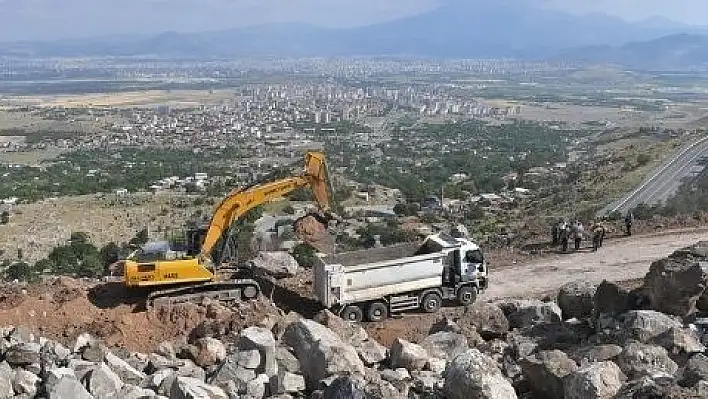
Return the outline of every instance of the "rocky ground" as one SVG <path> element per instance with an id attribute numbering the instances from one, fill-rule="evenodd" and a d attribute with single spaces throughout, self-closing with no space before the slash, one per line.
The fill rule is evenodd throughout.
<path id="1" fill-rule="evenodd" d="M 127 293 L 119 283 L 54 279 L 30 287 L 6 286 L 0 297 L 0 351 L 0 397 L 92 398 L 263 398 L 268 397 L 353 398 L 708 398 L 708 319 L 701 318 L 708 313 L 708 241 L 677 250 L 669 257 L 644 264 L 642 278 L 619 284 L 602 280 L 564 281 L 560 289 L 551 287 L 521 300 L 497 295 L 483 296 L 471 307 L 447 307 L 437 314 L 410 314 L 380 323 L 352 325 L 316 305 L 304 270 L 296 271 L 283 259 L 269 263 L 269 255 L 262 256 L 258 268 L 281 279 L 263 277 L 264 298 L 228 308 L 212 302 L 143 309 L 140 296 Z M 672 246 L 684 242 L 674 237 Z M 521 270 L 539 265 L 520 265 Z M 620 240 L 611 246 L 626 245 Z"/>

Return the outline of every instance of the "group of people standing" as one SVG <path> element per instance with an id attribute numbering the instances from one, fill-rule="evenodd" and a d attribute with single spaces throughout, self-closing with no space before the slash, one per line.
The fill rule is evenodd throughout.
<path id="1" fill-rule="evenodd" d="M 579 251 L 586 234 L 585 228 L 581 221 L 577 220 L 569 223 L 564 220 L 560 220 L 559 222 L 553 225 L 551 233 L 553 246 L 561 246 L 563 252 L 567 252 L 570 242 L 573 242 L 575 251 Z M 593 250 L 596 251 L 602 246 L 606 233 L 606 228 L 600 221 L 596 221 L 591 224 L 590 231 L 592 235 L 593 243 Z"/>
<path id="2" fill-rule="evenodd" d="M 567 252 L 570 242 L 573 242 L 575 251 L 579 251 L 582 241 L 586 235 L 585 228 L 580 220 L 573 222 L 569 222 L 562 220 L 553 225 L 551 232 L 553 246 L 561 246 L 563 252 Z M 603 221 L 597 220 L 590 224 L 590 233 L 592 237 L 593 247 L 593 252 L 602 247 L 607 231 Z M 632 226 L 634 222 L 634 216 L 631 211 L 627 213 L 624 219 L 626 230 L 626 236 L 632 236 Z"/>

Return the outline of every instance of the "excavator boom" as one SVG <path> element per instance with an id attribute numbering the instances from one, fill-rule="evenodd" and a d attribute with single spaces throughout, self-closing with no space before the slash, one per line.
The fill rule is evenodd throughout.
<path id="1" fill-rule="evenodd" d="M 217 244 L 233 225 L 249 211 L 260 205 L 284 196 L 299 188 L 308 187 L 312 190 L 319 207 L 325 213 L 331 212 L 331 190 L 325 154 L 319 152 L 307 152 L 305 159 L 305 169 L 302 174 L 233 191 L 224 198 L 215 210 L 197 257 L 189 257 L 180 259 L 147 261 L 140 262 L 128 259 L 124 265 L 125 284 L 130 287 L 138 287 L 169 286 L 149 295 L 148 306 L 163 301 L 174 303 L 189 301 L 198 301 L 204 298 L 231 301 L 241 298 L 251 299 L 261 291 L 258 285 L 254 280 L 249 279 L 218 281 L 216 273 L 219 265 L 213 265 L 212 254 Z"/>

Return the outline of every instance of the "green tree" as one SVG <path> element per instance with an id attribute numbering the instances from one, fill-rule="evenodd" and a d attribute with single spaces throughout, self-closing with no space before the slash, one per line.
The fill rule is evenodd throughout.
<path id="1" fill-rule="evenodd" d="M 32 281 L 34 278 L 35 272 L 31 266 L 27 263 L 22 261 L 18 261 L 13 263 L 7 268 L 6 273 L 7 280 Z"/>
<path id="2" fill-rule="evenodd" d="M 147 243 L 149 239 L 148 231 L 147 229 L 143 229 L 139 231 L 138 231 L 134 237 L 129 241 L 129 244 L 135 246 L 141 246 Z"/>
<path id="3" fill-rule="evenodd" d="M 308 268 L 312 268 L 314 265 L 316 250 L 311 246 L 307 244 L 299 244 L 294 247 L 292 251 L 292 255 L 296 260 L 301 267 Z"/>
<path id="4" fill-rule="evenodd" d="M 72 232 L 69 240 L 72 245 L 75 244 L 84 244 L 89 242 L 89 234 L 85 232 Z"/>
<path id="5" fill-rule="evenodd" d="M 295 210 L 293 206 L 291 205 L 287 205 L 283 210 L 284 213 L 290 215 L 291 215 L 295 214 Z"/>
<path id="6" fill-rule="evenodd" d="M 79 277 L 87 277 L 91 278 L 103 276 L 105 268 L 99 256 L 95 254 L 91 254 L 81 259 L 76 270 L 76 275 Z"/>
<path id="7" fill-rule="evenodd" d="M 120 259 L 121 253 L 121 248 L 114 242 L 110 242 L 102 247 L 100 251 L 100 256 L 103 263 L 106 266 L 116 262 Z"/>
<path id="8" fill-rule="evenodd" d="M 8 224 L 10 219 L 10 215 L 9 211 L 5 210 L 0 214 L 0 224 Z"/>

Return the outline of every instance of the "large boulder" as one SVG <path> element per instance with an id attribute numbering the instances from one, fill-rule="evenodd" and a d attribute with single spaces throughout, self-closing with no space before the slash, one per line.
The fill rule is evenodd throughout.
<path id="1" fill-rule="evenodd" d="M 639 378 L 657 373 L 666 373 L 672 375 L 678 371 L 678 366 L 669 356 L 666 350 L 662 347 L 643 344 L 638 342 L 629 342 L 623 349 L 616 361 L 621 370 L 630 378 Z"/>
<path id="2" fill-rule="evenodd" d="M 191 350 L 192 359 L 193 359 L 195 363 L 201 367 L 206 367 L 215 365 L 223 361 L 226 356 L 226 348 L 222 342 L 217 339 L 209 337 L 205 337 L 197 340 Z"/>
<path id="3" fill-rule="evenodd" d="M 534 398 L 562 398 L 564 393 L 563 379 L 568 375 L 578 370 L 577 364 L 564 353 L 558 350 L 552 351 L 542 351 L 528 357 L 523 358 L 519 361 L 523 374 L 527 380 Z"/>
<path id="4" fill-rule="evenodd" d="M 30 397 L 34 397 L 38 391 L 39 385 L 41 381 L 39 377 L 33 373 L 29 371 L 22 369 L 16 369 L 14 377 L 12 384 L 13 389 L 19 396 L 24 394 Z"/>
<path id="5" fill-rule="evenodd" d="M 690 358 L 686 364 L 682 372 L 680 384 L 686 387 L 691 387 L 695 385 L 700 381 L 708 381 L 708 356 L 702 354 L 697 354 Z"/>
<path id="6" fill-rule="evenodd" d="M 407 341 L 400 338 L 396 338 L 391 347 L 390 352 L 391 364 L 393 368 L 403 367 L 410 371 L 421 370 L 425 367 L 430 357 L 425 348 L 419 345 Z"/>
<path id="7" fill-rule="evenodd" d="M 705 395 L 699 395 L 691 389 L 681 388 L 673 377 L 661 373 L 650 376 L 645 376 L 641 378 L 633 380 L 625 384 L 616 396 L 617 399 L 652 398 L 650 399 L 677 398 L 700 398 L 702 399 L 706 397 Z"/>
<path id="8" fill-rule="evenodd" d="M 495 361 L 475 349 L 471 349 L 456 357 L 449 365 L 445 373 L 444 391 L 447 398 L 452 399 L 466 399 L 470 398 L 489 399 L 513 399 L 518 398 L 510 382 L 504 378 Z"/>
<path id="9" fill-rule="evenodd" d="M 10 347 L 5 354 L 5 359 L 11 366 L 27 366 L 32 364 L 39 363 L 41 346 L 37 343 L 22 343 Z"/>
<path id="10" fill-rule="evenodd" d="M 388 354 L 388 349 L 374 340 L 369 339 L 356 347 L 357 352 L 365 365 L 370 367 L 383 361 L 387 358 Z"/>
<path id="11" fill-rule="evenodd" d="M 198 379 L 187 377 L 177 377 L 171 388 L 170 399 L 227 399 L 230 397 L 220 388 L 215 386 L 209 385 Z"/>
<path id="12" fill-rule="evenodd" d="M 705 352 L 706 348 L 701 342 L 697 334 L 692 330 L 688 328 L 682 328 L 672 327 L 671 329 L 650 340 L 650 343 L 660 346 L 667 350 L 672 359 L 681 365 L 685 363 L 693 354 Z"/>
<path id="13" fill-rule="evenodd" d="M 63 377 L 57 381 L 48 392 L 47 399 L 93 399 L 93 397 L 75 377 Z"/>
<path id="14" fill-rule="evenodd" d="M 602 344 L 604 345 L 586 346 L 577 348 L 569 352 L 569 356 L 579 364 L 584 366 L 589 363 L 600 362 L 609 360 L 613 360 L 622 352 L 623 348 L 620 346 L 612 344 Z"/>
<path id="15" fill-rule="evenodd" d="M 500 307 L 504 312 L 508 319 L 510 328 L 522 328 L 531 326 L 542 323 L 558 322 L 562 320 L 561 309 L 553 302 L 545 302 L 538 300 L 512 300 L 500 304 Z"/>
<path id="16" fill-rule="evenodd" d="M 620 319 L 620 338 L 626 340 L 636 340 L 642 342 L 648 342 L 673 328 L 681 328 L 682 324 L 679 320 L 659 312 L 648 310 L 634 310 L 626 313 Z"/>
<path id="17" fill-rule="evenodd" d="M 358 374 L 363 375 L 365 368 L 354 347 L 346 344 L 333 332 L 324 326 L 311 320 L 301 319 L 287 326 L 283 336 L 283 342 L 293 348 L 294 352 L 300 363 L 304 375 L 310 388 L 315 388 L 320 381 L 328 377 L 342 373 Z"/>
<path id="18" fill-rule="evenodd" d="M 620 368 L 614 363 L 609 360 L 604 362 L 592 363 L 579 369 L 575 372 L 567 376 L 564 380 L 564 398 L 569 399 L 609 399 L 614 398 L 621 388 L 623 383 L 626 379 Z"/>
<path id="19" fill-rule="evenodd" d="M 120 379 L 109 367 L 102 363 L 100 365 L 96 366 L 89 371 L 84 378 L 86 386 L 90 394 L 97 398 L 117 398 L 123 386 L 123 384 Z"/>
<path id="20" fill-rule="evenodd" d="M 349 322 L 336 315 L 329 310 L 325 309 L 317 314 L 313 320 L 323 325 L 331 330 L 341 338 L 346 343 L 355 347 L 358 346 L 368 339 L 368 335 L 364 329 L 360 325 Z"/>
<path id="21" fill-rule="evenodd" d="M 124 360 L 109 352 L 105 356 L 104 360 L 108 367 L 121 378 L 122 382 L 130 384 L 137 385 L 145 379 L 146 375 L 141 371 L 136 369 Z"/>
<path id="22" fill-rule="evenodd" d="M 456 322 L 464 330 L 472 328 L 486 340 L 504 337 L 509 330 L 509 322 L 501 309 L 497 305 L 481 302 L 477 302 L 474 304 L 466 307 L 464 313 Z"/>
<path id="23" fill-rule="evenodd" d="M 0 398 L 10 398 L 14 396 L 13 383 L 14 373 L 11 367 L 7 362 L 3 361 L 0 365 Z"/>
<path id="24" fill-rule="evenodd" d="M 255 270 L 268 274 L 276 278 L 282 278 L 294 276 L 297 271 L 299 266 L 296 260 L 287 252 L 260 252 L 258 256 L 250 261 Z"/>
<path id="25" fill-rule="evenodd" d="M 708 242 L 701 242 L 692 246 L 676 251 L 668 257 L 651 263 L 650 269 L 644 279 L 644 289 L 650 300 L 652 308 L 664 313 L 684 317 L 696 311 L 696 303 L 708 286 Z"/>
<path id="26" fill-rule="evenodd" d="M 429 356 L 441 359 L 452 360 L 460 354 L 466 351 L 469 347 L 468 342 L 465 336 L 461 334 L 450 332 L 437 332 L 427 337 L 422 341 L 420 342 L 420 346 L 424 348 Z"/>
<path id="27" fill-rule="evenodd" d="M 278 370 L 278 365 L 276 355 L 276 341 L 271 331 L 265 328 L 259 327 L 248 327 L 240 332 L 238 345 L 241 350 L 258 350 L 260 355 L 260 364 L 256 370 L 257 373 L 263 373 L 271 377 L 277 374 Z"/>
<path id="28" fill-rule="evenodd" d="M 631 309 L 630 298 L 630 293 L 625 289 L 612 282 L 605 280 L 597 286 L 593 300 L 594 314 L 620 315 Z"/>
<path id="29" fill-rule="evenodd" d="M 590 317 L 594 308 L 593 300 L 597 289 L 597 284 L 592 283 L 585 281 L 576 281 L 567 283 L 560 288 L 557 298 L 558 305 L 561 310 L 564 319 L 576 318 L 579 319 Z"/>
<path id="30" fill-rule="evenodd" d="M 348 376 L 340 376 L 333 380 L 330 385 L 326 387 L 322 394 L 322 399 L 366 399 L 366 393 L 363 388 L 361 381 L 355 380 Z"/>

